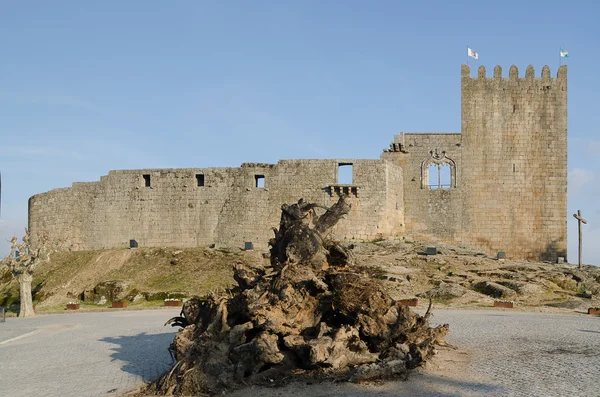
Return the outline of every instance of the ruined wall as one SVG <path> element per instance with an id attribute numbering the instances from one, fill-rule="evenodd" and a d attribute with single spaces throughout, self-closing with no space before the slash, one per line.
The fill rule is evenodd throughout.
<path id="1" fill-rule="evenodd" d="M 378 160 L 332 159 L 334 160 L 282 160 L 277 165 L 278 173 L 270 181 L 273 192 L 270 195 L 270 223 L 275 225 L 279 223 L 281 204 L 295 202 L 301 197 L 308 201 L 328 207 L 335 203 L 341 194 L 347 195 L 352 207 L 350 213 L 333 230 L 334 236 L 339 239 L 349 239 L 366 240 L 386 236 L 402 235 L 404 231 L 403 220 L 402 171 L 398 166 Z M 340 184 L 338 177 L 338 164 L 352 164 L 353 172 L 352 184 Z"/>
<path id="2" fill-rule="evenodd" d="M 517 67 L 511 66 L 508 78 L 503 78 L 501 68 L 496 65 L 493 78 L 487 78 L 485 68 L 480 66 L 477 77 L 471 78 L 468 65 L 462 65 L 462 104 L 463 160 L 462 179 L 467 191 L 464 196 L 463 221 L 464 238 L 492 250 L 504 250 L 513 257 L 554 260 L 557 256 L 566 256 L 567 180 L 567 66 L 560 67 L 556 78 L 551 78 L 549 67 L 545 65 L 537 79 L 533 67 L 529 65 L 524 77 L 519 77 Z"/>
<path id="3" fill-rule="evenodd" d="M 215 243 L 237 247 L 250 240 L 258 247 L 265 248 L 279 222 L 281 204 L 295 202 L 300 198 L 326 206 L 333 204 L 341 194 L 348 195 L 352 205 L 351 213 L 332 231 L 337 238 L 365 240 L 407 234 L 416 238 L 477 246 L 490 252 L 505 251 L 508 257 L 555 260 L 557 256 L 566 256 L 567 188 L 567 69 L 563 65 L 553 79 L 546 65 L 538 78 L 530 65 L 523 77 L 519 77 L 517 68 L 512 66 L 507 79 L 498 65 L 489 79 L 481 66 L 476 77 L 471 77 L 469 67 L 463 64 L 461 77 L 462 109 L 462 133 L 400 133 L 379 160 L 284 160 L 274 164 L 244 164 L 239 168 L 177 169 L 112 171 L 98 182 L 73 184 L 72 188 L 55 190 L 31 197 L 29 222 L 32 233 L 43 232 L 78 249 L 127 247 L 129 239 L 135 239 L 143 246 L 195 246 Z M 431 186 L 430 165 L 451 168 L 448 185 L 436 190 Z M 339 184 L 338 164 L 353 164 L 352 184 Z M 264 177 L 264 187 L 256 187 L 256 176 Z M 145 174 L 150 177 L 150 187 L 146 186 Z M 198 175 L 202 175 L 202 186 L 198 186 Z"/>
<path id="4" fill-rule="evenodd" d="M 458 243 L 462 242 L 462 182 L 461 178 L 462 158 L 461 133 L 402 133 L 395 137 L 390 150 L 383 153 L 382 158 L 398 163 L 404 171 L 404 191 L 405 223 L 407 232 L 414 238 Z M 429 166 L 434 164 L 446 164 L 450 169 L 451 174 L 450 185 L 439 189 L 428 186 L 434 178 L 429 178 L 428 172 Z"/>
<path id="5" fill-rule="evenodd" d="M 271 228 L 278 227 L 281 204 L 296 202 L 300 197 L 328 207 L 336 201 L 340 194 L 348 194 L 353 207 L 348 217 L 337 225 L 333 232 L 339 238 L 366 239 L 403 234 L 402 170 L 398 166 L 379 160 L 345 160 L 297 160 L 281 161 L 277 164 L 244 164 L 239 168 L 177 169 L 111 171 L 98 182 L 74 183 L 72 188 L 57 189 L 31 197 L 29 205 L 29 226 L 33 233 L 42 232 L 76 250 L 127 247 L 130 239 L 135 239 L 142 246 L 176 246 L 189 247 L 215 243 L 225 245 L 242 247 L 245 241 L 252 241 L 256 247 L 266 248 L 268 240 L 273 236 Z M 353 164 L 353 180 L 351 185 L 337 185 L 338 163 Z M 257 187 L 257 177 L 264 178 L 264 187 Z M 394 214 L 385 213 L 393 208 Z M 149 187 L 145 177 L 149 177 Z"/>

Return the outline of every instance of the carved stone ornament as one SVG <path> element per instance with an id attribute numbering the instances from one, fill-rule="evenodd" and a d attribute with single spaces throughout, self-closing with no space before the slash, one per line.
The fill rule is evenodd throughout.
<path id="1" fill-rule="evenodd" d="M 431 151 L 430 152 L 431 157 L 436 160 L 442 160 L 442 159 L 446 158 L 446 153 L 445 151 L 441 151 L 441 153 L 437 148 Z"/>

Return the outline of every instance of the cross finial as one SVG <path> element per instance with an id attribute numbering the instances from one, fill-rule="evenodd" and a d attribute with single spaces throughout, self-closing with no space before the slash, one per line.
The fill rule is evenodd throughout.
<path id="1" fill-rule="evenodd" d="M 578 219 L 579 235 L 579 263 L 578 267 L 581 268 L 582 260 L 582 230 L 581 225 L 582 223 L 587 224 L 587 222 L 581 215 L 581 211 L 579 210 L 578 209 L 577 214 L 573 214 L 574 218 Z"/>

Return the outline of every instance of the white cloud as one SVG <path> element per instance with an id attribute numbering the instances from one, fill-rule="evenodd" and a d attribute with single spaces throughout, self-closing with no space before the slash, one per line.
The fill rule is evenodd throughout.
<path id="1" fill-rule="evenodd" d="M 76 96 L 56 94 L 44 95 L 36 94 L 32 95 L 16 93 L 10 93 L 0 96 L 0 100 L 13 103 L 15 102 L 27 104 L 41 104 L 53 106 L 64 106 L 77 108 L 96 113 L 107 113 L 109 110 Z"/>
<path id="2" fill-rule="evenodd" d="M 34 161 L 43 163 L 44 167 L 62 167 L 71 168 L 73 161 L 85 162 L 87 169 L 92 165 L 99 165 L 105 168 L 111 168 L 110 164 L 117 162 L 124 162 L 135 167 L 137 163 L 149 162 L 152 158 L 134 146 L 123 144 L 115 140 L 103 140 L 82 138 L 75 141 L 61 142 L 48 145 L 38 145 L 22 146 L 13 144 L 0 146 L 0 165 L 6 162 L 6 167 L 17 164 L 17 162 L 29 162 Z M 107 133 L 94 131 L 99 135 Z M 123 135 L 129 134 L 126 130 Z"/>
<path id="3" fill-rule="evenodd" d="M 80 108 L 92 112 L 99 113 L 103 113 L 107 112 L 107 109 L 84 100 L 78 97 L 73 96 L 61 95 L 56 95 L 52 96 L 48 96 L 36 98 L 41 102 L 46 102 L 52 104 L 68 106 Z"/>
<path id="4" fill-rule="evenodd" d="M 34 159 L 46 157 L 64 158 L 67 157 L 73 158 L 79 160 L 85 160 L 87 157 L 79 152 L 66 150 L 55 146 L 23 146 L 12 145 L 8 146 L 4 146 L 0 147 L 0 155 L 5 156 L 3 157 Z"/>
<path id="5" fill-rule="evenodd" d="M 314 155 L 318 156 L 319 157 L 326 157 L 328 153 L 324 146 L 319 143 L 313 142 L 308 142 L 310 143 L 305 143 L 303 146 L 310 152 Z"/>
<path id="6" fill-rule="evenodd" d="M 575 138 L 569 138 L 569 150 L 573 150 L 577 152 L 580 156 L 587 157 L 592 157 L 597 158 L 600 154 L 600 141 L 591 139 Z"/>
<path id="7" fill-rule="evenodd" d="M 574 197 L 578 196 L 584 191 L 587 184 L 595 179 L 595 175 L 593 171 L 583 169 L 579 168 L 573 168 L 568 174 L 568 187 L 570 195 Z"/>

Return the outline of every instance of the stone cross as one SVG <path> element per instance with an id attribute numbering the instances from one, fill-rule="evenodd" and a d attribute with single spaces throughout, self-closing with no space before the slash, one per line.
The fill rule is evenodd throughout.
<path id="1" fill-rule="evenodd" d="M 574 217 L 578 220 L 579 232 L 579 268 L 581 268 L 582 260 L 582 222 L 587 225 L 587 221 L 581 217 L 581 211 L 579 210 L 578 209 L 577 214 L 573 214 Z"/>

